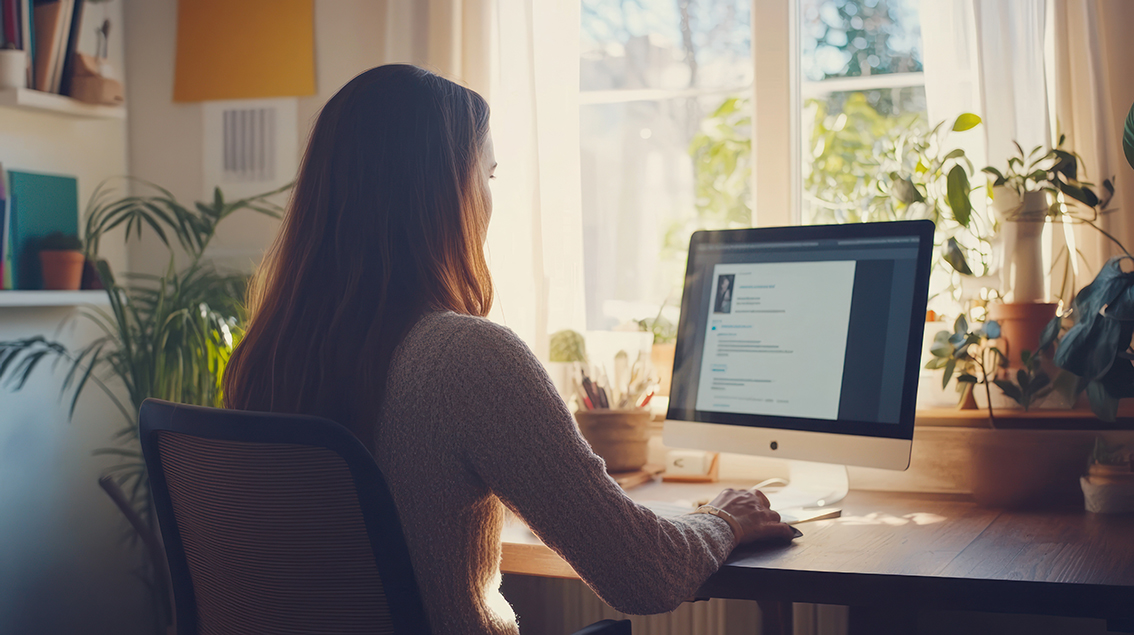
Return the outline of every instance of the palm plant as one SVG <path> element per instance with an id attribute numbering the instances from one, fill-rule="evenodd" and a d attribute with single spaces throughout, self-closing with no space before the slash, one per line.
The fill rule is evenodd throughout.
<path id="1" fill-rule="evenodd" d="M 88 258 L 94 263 L 109 300 L 109 312 L 88 306 L 79 315 L 97 325 L 102 335 L 77 351 L 42 336 L 0 342 L 0 382 L 18 391 L 45 360 L 68 367 L 60 390 L 70 398 L 70 417 L 74 416 L 77 400 L 87 386 L 96 385 L 123 415 L 123 425 L 113 438 L 113 445 L 94 452 L 121 457 L 100 481 L 149 550 L 151 569 L 148 577 L 168 622 L 170 617 L 163 558 L 150 505 L 148 482 L 137 436 L 137 412 L 143 400 L 153 397 L 177 402 L 209 406 L 221 406 L 223 370 L 239 337 L 244 317 L 241 304 L 247 277 L 219 271 L 204 256 L 220 222 L 237 211 L 249 210 L 279 218 L 284 210 L 269 199 L 291 186 L 236 201 L 226 201 L 218 187 L 211 203 L 198 202 L 192 209 L 179 203 L 170 192 L 153 184 L 138 182 L 147 193 L 120 197 L 113 183 L 105 182 L 96 189 L 87 205 L 84 241 Z M 163 275 L 125 274 L 121 283 L 98 256 L 100 241 L 109 231 L 124 226 L 126 237 L 140 236 L 147 226 L 170 251 L 169 265 Z"/>

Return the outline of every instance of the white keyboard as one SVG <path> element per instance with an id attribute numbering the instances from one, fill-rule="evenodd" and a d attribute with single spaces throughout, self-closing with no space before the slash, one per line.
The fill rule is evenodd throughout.
<path id="1" fill-rule="evenodd" d="M 822 508 L 789 508 L 782 510 L 777 510 L 780 514 L 782 522 L 793 525 L 798 523 L 837 517 L 841 515 L 841 509 L 833 507 L 824 507 Z M 689 513 L 695 509 L 693 502 L 678 502 L 647 500 L 637 502 L 662 517 L 674 517 Z"/>

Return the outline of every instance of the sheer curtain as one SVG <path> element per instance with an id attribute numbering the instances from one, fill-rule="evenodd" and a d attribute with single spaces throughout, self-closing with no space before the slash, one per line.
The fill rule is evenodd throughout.
<path id="1" fill-rule="evenodd" d="M 494 146 L 499 165 L 493 185 L 494 211 L 488 239 L 488 256 L 498 294 L 491 318 L 516 331 L 546 361 L 549 333 L 566 327 L 582 331 L 585 325 L 578 113 L 579 59 L 579 3 L 538 0 L 387 0 L 386 61 L 420 64 L 464 84 L 484 95 L 491 103 Z"/>
<path id="2" fill-rule="evenodd" d="M 967 110 L 983 116 L 980 139 L 968 139 L 963 146 L 977 165 L 1006 166 L 1015 139 L 1027 151 L 1038 145 L 1050 147 L 1060 134 L 1067 135 L 1066 146 L 1080 154 L 1089 170 L 1084 179 L 1100 185 L 1103 179 L 1116 176 L 1115 212 L 1103 217 L 1100 224 L 1130 247 L 1134 236 L 1134 222 L 1127 220 L 1134 211 L 1134 175 L 1121 160 L 1120 139 L 1123 119 L 1134 97 L 1134 83 L 1129 78 L 1130 63 L 1134 60 L 1134 39 L 1126 32 L 1134 21 L 1134 1 L 1111 0 L 921 0 L 921 23 L 936 25 L 923 31 L 927 99 L 930 121 L 949 119 Z M 1073 231 L 1055 231 L 1050 238 L 1049 256 L 1067 245 L 1083 253 L 1087 271 L 1082 271 L 1082 260 L 1077 262 L 1076 287 L 1087 283 L 1115 248 L 1090 228 L 1079 226 Z"/>
<path id="3" fill-rule="evenodd" d="M 1109 207 L 1114 211 L 1098 220 L 1100 225 L 1134 251 L 1134 223 L 1130 220 L 1134 210 L 1134 172 L 1123 158 L 1120 139 L 1124 120 L 1134 100 L 1134 80 L 1129 72 L 1134 62 L 1134 39 L 1130 35 L 1130 26 L 1134 24 L 1134 3 L 1126 0 L 1050 0 L 1052 101 L 1054 105 L 1054 127 L 1067 136 L 1067 145 L 1079 153 L 1088 169 L 1084 179 L 1100 185 L 1103 179 L 1114 177 L 1116 193 Z M 1091 276 L 1107 258 L 1122 252 L 1104 237 L 1089 228 L 1080 228 L 1080 246 L 1087 258 Z"/>

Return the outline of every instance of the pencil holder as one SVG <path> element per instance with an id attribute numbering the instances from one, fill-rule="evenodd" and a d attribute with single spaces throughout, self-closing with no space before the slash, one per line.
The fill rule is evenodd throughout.
<path id="1" fill-rule="evenodd" d="M 648 455 L 649 426 L 651 417 L 648 409 L 628 409 L 622 410 L 598 409 L 577 411 L 575 415 L 580 431 L 595 453 L 604 459 L 608 472 L 624 472 L 637 470 L 646 464 Z"/>

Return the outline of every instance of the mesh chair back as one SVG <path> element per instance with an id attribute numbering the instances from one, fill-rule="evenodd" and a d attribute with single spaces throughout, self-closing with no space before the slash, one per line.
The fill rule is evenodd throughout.
<path id="1" fill-rule="evenodd" d="M 147 399 L 140 414 L 141 439 L 173 585 L 179 635 L 241 634 L 381 634 L 424 633 L 429 632 L 395 507 L 373 458 L 345 428 L 325 419 L 202 408 Z"/>

